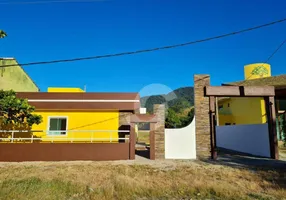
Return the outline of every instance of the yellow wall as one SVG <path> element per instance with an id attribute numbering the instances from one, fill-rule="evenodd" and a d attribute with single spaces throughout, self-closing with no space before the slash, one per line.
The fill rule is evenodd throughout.
<path id="1" fill-rule="evenodd" d="M 252 64 L 246 65 L 244 66 L 245 78 L 245 80 L 257 79 L 258 78 L 270 77 L 271 75 L 271 68 L 269 64 L 265 63 L 254 63 L 256 64 Z"/>
<path id="2" fill-rule="evenodd" d="M 245 97 L 233 98 L 233 97 L 228 99 L 224 99 L 218 102 L 219 105 L 223 105 L 223 108 L 219 110 L 219 125 L 225 125 L 225 123 L 238 124 L 257 124 L 266 123 L 267 119 L 265 106 L 265 102 L 263 98 L 253 98 Z M 267 77 L 271 77 L 271 66 L 266 63 L 255 63 L 253 64 L 245 65 L 244 70 L 245 80 L 255 79 Z M 229 108 L 228 106 L 229 103 Z"/>
<path id="3" fill-rule="evenodd" d="M 85 92 L 85 91 L 79 88 L 63 88 L 53 87 L 49 87 L 48 90 L 48 92 Z"/>
<path id="4" fill-rule="evenodd" d="M 43 118 L 43 123 L 33 126 L 31 130 L 43 130 L 47 131 L 48 129 L 49 117 L 56 117 L 58 116 L 63 117 L 67 117 L 67 129 L 70 130 L 118 130 L 119 126 L 119 113 L 118 111 L 90 112 L 80 112 L 76 111 L 62 112 L 61 111 L 55 112 L 48 112 L 41 111 L 43 112 L 35 112 L 35 114 L 40 114 Z M 36 136 L 43 138 L 43 141 L 47 140 L 51 140 L 51 138 L 54 138 L 54 141 L 60 141 L 56 138 L 86 138 L 86 141 L 90 141 L 91 133 L 77 132 L 79 133 L 68 132 L 66 136 L 49 136 L 44 133 L 35 133 Z M 94 138 L 109 138 L 111 133 L 104 132 L 100 132 L 98 133 L 94 133 Z M 112 133 L 112 138 L 118 138 L 118 133 Z M 113 141 L 118 141 L 117 139 Z"/>
<path id="5" fill-rule="evenodd" d="M 264 99 L 262 98 L 254 98 L 240 97 L 238 98 L 231 98 L 218 103 L 220 105 L 218 106 L 223 105 L 223 107 L 219 112 L 219 125 L 225 125 L 225 123 L 229 123 L 238 125 L 241 124 L 257 124 L 266 123 L 266 112 L 265 108 Z M 229 108 L 228 106 L 229 103 Z"/>

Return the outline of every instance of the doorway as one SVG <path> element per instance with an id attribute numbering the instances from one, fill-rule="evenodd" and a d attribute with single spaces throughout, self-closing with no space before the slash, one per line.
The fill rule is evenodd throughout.
<path id="1" fill-rule="evenodd" d="M 149 159 L 150 159 L 150 123 L 137 123 L 135 127 L 136 138 L 135 153 L 138 156 L 143 157 Z"/>

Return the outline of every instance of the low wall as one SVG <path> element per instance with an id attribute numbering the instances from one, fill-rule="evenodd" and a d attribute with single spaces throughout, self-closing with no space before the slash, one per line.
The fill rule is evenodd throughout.
<path id="1" fill-rule="evenodd" d="M 87 160 L 97 161 L 116 160 L 125 160 L 129 159 L 129 143 L 110 143 L 106 144 L 92 143 L 29 143 L 24 144 L 22 143 L 8 143 L 4 144 L 0 144 L 0 161 L 9 162 L 34 161 L 64 161 Z"/>
<path id="2" fill-rule="evenodd" d="M 236 151 L 264 157 L 270 157 L 270 146 L 269 137 L 268 124 L 256 124 L 252 125 L 242 125 L 220 126 L 216 126 L 216 137 L 217 147 L 220 147 Z"/>
<path id="3" fill-rule="evenodd" d="M 165 129 L 165 158 L 168 159 L 196 159 L 196 145 L 195 124 L 195 117 L 192 122 L 186 127 L 177 129 Z"/>

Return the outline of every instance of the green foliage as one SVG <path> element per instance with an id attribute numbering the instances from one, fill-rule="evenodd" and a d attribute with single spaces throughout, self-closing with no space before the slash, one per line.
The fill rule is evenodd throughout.
<path id="1" fill-rule="evenodd" d="M 11 126 L 16 127 L 20 127 L 26 124 L 31 127 L 34 124 L 40 124 L 42 121 L 42 116 L 34 114 L 31 113 L 33 113 L 35 109 L 33 106 L 29 105 L 27 99 L 25 99 L 17 98 L 15 92 L 11 90 L 10 91 L 6 91 L 0 90 L 0 117 L 1 121 L 0 126 L 3 127 L 9 127 Z"/>
<path id="2" fill-rule="evenodd" d="M 183 112 L 186 108 L 190 108 L 191 107 L 190 102 L 189 103 L 186 99 L 182 98 L 176 102 L 171 108 L 177 113 L 179 113 Z"/>
<path id="3" fill-rule="evenodd" d="M 167 112 L 167 115 L 165 121 L 165 127 L 168 128 L 181 128 L 189 125 L 192 121 L 194 117 L 194 108 L 193 108 L 189 111 L 187 115 L 183 115 L 182 113 L 177 113 L 173 108 L 169 108 Z"/>
<path id="4" fill-rule="evenodd" d="M 0 30 L 0 38 L 2 38 L 7 37 L 6 31 L 5 33 L 3 30 Z"/>
<path id="5" fill-rule="evenodd" d="M 192 121 L 194 117 L 195 112 L 194 114 L 194 108 L 192 108 L 188 113 L 188 115 L 183 117 L 181 117 L 181 126 L 184 127 L 189 125 Z"/>
<path id="6" fill-rule="evenodd" d="M 181 123 L 180 119 L 176 113 L 172 108 L 169 108 L 167 112 L 167 115 L 165 121 L 165 127 L 168 128 L 175 128 L 181 125 Z"/>
<path id="7" fill-rule="evenodd" d="M 157 95 L 142 97 L 141 100 L 141 105 L 145 107 L 146 107 L 148 113 L 151 113 L 153 110 L 153 105 L 156 104 L 162 104 L 166 103 L 168 107 L 170 107 L 175 108 L 172 106 L 175 106 L 179 108 L 181 106 L 184 108 L 188 108 L 193 105 L 194 105 L 194 91 L 193 87 L 183 87 L 185 88 L 180 88 L 173 91 L 165 95 Z M 188 105 L 186 102 L 186 101 L 189 103 Z M 182 104 L 184 105 L 179 105 Z"/>
<path id="8" fill-rule="evenodd" d="M 187 126 L 192 120 L 194 115 L 194 109 L 189 110 L 194 104 L 194 91 L 193 87 L 183 87 L 185 88 L 180 88 L 173 91 L 166 95 L 157 95 L 145 97 L 141 98 L 141 100 L 142 106 L 146 107 L 148 113 L 152 113 L 154 104 L 166 104 L 167 106 L 167 111 L 165 123 L 166 124 L 166 128 L 178 128 Z"/>
<path id="9" fill-rule="evenodd" d="M 152 113 L 153 109 L 153 105 L 156 104 L 162 104 L 166 103 L 166 100 L 164 96 L 162 95 L 156 95 L 148 97 L 144 103 L 145 107 L 146 107 L 147 113 Z"/>

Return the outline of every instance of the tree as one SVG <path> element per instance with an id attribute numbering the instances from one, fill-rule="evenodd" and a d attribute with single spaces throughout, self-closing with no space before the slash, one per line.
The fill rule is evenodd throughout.
<path id="1" fill-rule="evenodd" d="M 183 99 L 179 99 L 171 108 L 177 113 L 181 113 L 182 112 L 187 108 L 191 107 L 190 102 L 189 103 L 186 99 L 182 98 Z"/>
<path id="2" fill-rule="evenodd" d="M 172 108 L 169 108 L 167 112 L 167 116 L 165 120 L 165 127 L 168 128 L 175 128 L 181 125 L 181 123 L 180 119 L 176 113 Z"/>
<path id="3" fill-rule="evenodd" d="M 27 99 L 18 98 L 17 99 L 16 94 L 13 90 L 7 91 L 0 90 L 0 129 L 4 130 L 11 129 L 26 128 L 30 128 L 35 124 L 40 124 L 42 121 L 42 116 L 34 114 L 31 114 L 34 112 L 35 108 L 29 104 Z"/>
<path id="4" fill-rule="evenodd" d="M 0 30 L 0 38 L 3 38 L 7 37 L 6 31 L 5 33 L 3 30 Z"/>
<path id="5" fill-rule="evenodd" d="M 187 126 L 193 121 L 194 115 L 194 107 L 187 113 L 189 114 L 185 117 L 182 117 L 181 122 L 181 126 L 183 127 Z"/>

